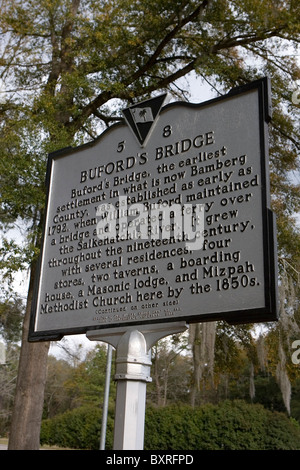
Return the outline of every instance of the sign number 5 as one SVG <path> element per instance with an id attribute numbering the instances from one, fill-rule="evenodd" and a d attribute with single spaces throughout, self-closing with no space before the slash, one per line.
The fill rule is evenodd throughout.
<path id="1" fill-rule="evenodd" d="M 117 148 L 117 152 L 120 153 L 125 149 L 125 141 L 121 141 L 121 143 L 120 141 Z"/>

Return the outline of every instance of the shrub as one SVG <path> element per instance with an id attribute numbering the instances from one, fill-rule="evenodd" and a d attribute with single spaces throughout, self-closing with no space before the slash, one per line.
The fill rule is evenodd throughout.
<path id="1" fill-rule="evenodd" d="M 144 450 L 300 450 L 300 427 L 295 421 L 288 418 L 285 414 L 268 410 L 259 404 L 249 404 L 240 400 L 223 402 L 218 405 L 207 404 L 196 409 L 186 405 L 161 407 L 150 406 L 146 409 Z M 95 450 L 99 449 L 101 423 L 101 410 L 92 406 L 76 408 L 54 418 L 43 421 L 41 433 L 41 443 L 76 449 L 88 449 Z M 106 445 L 107 450 L 113 449 L 113 429 L 114 425 L 112 409 L 108 415 Z"/>
<path id="2" fill-rule="evenodd" d="M 145 450 L 272 450 L 281 449 L 300 450 L 300 428 L 283 413 L 269 411 L 259 404 L 254 405 L 241 401 L 226 401 L 216 405 L 209 404 L 193 409 L 188 406 L 171 406 L 164 408 L 148 408 L 146 415 L 145 436 Z"/>
<path id="3" fill-rule="evenodd" d="M 100 442 L 102 411 L 94 406 L 83 406 L 66 412 L 51 419 L 43 420 L 41 430 L 41 444 L 56 445 L 64 448 L 98 450 Z M 107 426 L 107 447 L 112 447 L 112 441 L 113 419 L 108 415 Z"/>

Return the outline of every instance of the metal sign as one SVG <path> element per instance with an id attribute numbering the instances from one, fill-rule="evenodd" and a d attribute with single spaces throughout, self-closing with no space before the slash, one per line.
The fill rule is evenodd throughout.
<path id="1" fill-rule="evenodd" d="M 264 79 L 234 90 L 226 96 L 197 105 L 180 102 L 164 105 L 165 94 L 124 110 L 125 121 L 111 127 L 93 143 L 51 154 L 48 161 L 47 182 L 48 192 L 44 232 L 29 335 L 29 341 L 60 339 L 64 335 L 120 326 L 179 321 L 194 322 L 222 319 L 235 323 L 270 321 L 277 319 L 275 226 L 269 198 L 267 122 L 270 118 L 268 81 Z"/>

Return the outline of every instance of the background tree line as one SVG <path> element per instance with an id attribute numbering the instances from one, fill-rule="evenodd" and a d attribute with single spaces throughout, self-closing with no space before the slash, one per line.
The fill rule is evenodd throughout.
<path id="1" fill-rule="evenodd" d="M 45 197 L 45 172 L 48 153 L 71 145 L 75 146 L 97 138 L 104 129 L 120 119 L 120 110 L 131 104 L 147 98 L 158 92 L 167 91 L 176 99 L 188 100 L 188 74 L 193 72 L 219 96 L 228 92 L 231 88 L 265 76 L 271 77 L 273 116 L 270 126 L 270 160 L 272 207 L 277 217 L 282 320 L 276 325 L 266 325 L 267 332 L 260 342 L 261 354 L 257 360 L 254 352 L 257 340 L 250 326 L 231 327 L 223 324 L 196 325 L 190 328 L 191 356 L 175 355 L 178 361 L 191 360 L 189 392 L 193 406 L 201 401 L 201 391 L 209 394 L 219 383 L 229 394 L 236 369 L 235 360 L 241 361 L 241 350 L 248 362 L 250 378 L 255 376 L 259 361 L 280 385 L 286 409 L 289 409 L 291 386 L 299 370 L 290 362 L 291 341 L 299 337 L 298 281 L 300 244 L 299 229 L 294 218 L 299 208 L 299 106 L 291 98 L 300 75 L 298 59 L 299 33 L 299 2 L 278 0 L 202 0 L 116 0 L 0 0 L 0 75 L 1 83 L 0 118 L 0 218 L 1 230 L 0 267 L 3 278 L 1 298 L 6 313 L 1 313 L 1 323 L 8 329 L 8 313 L 13 308 L 15 295 L 10 289 L 16 272 L 30 270 L 30 280 L 27 300 L 23 310 L 23 329 L 10 433 L 10 449 L 37 449 L 39 445 L 40 424 L 43 414 L 49 343 L 28 344 L 27 339 L 36 263 L 39 252 Z M 166 385 L 172 369 L 170 363 L 162 375 L 154 374 L 160 403 L 167 403 L 171 387 Z M 9 236 L 9 229 L 23 228 L 22 242 Z M 255 390 L 251 379 L 252 397 Z M 267 363 L 262 351 L 267 351 Z"/>
<path id="2" fill-rule="evenodd" d="M 176 442 L 180 443 L 180 433 L 173 436 L 170 443 L 167 438 L 168 426 L 172 436 L 173 422 L 171 418 L 172 414 L 181 422 L 180 415 L 185 417 L 185 425 L 189 426 L 193 421 L 188 409 L 199 410 L 209 414 L 207 419 L 214 419 L 210 413 L 233 412 L 233 423 L 241 418 L 239 413 L 248 413 L 248 424 L 256 428 L 255 419 L 264 412 L 261 407 L 258 415 L 251 407 L 243 408 L 247 404 L 258 404 L 270 412 L 281 412 L 282 416 L 274 415 L 283 428 L 281 440 L 285 443 L 285 417 L 289 417 L 298 422 L 299 436 L 295 439 L 293 427 L 294 445 L 300 444 L 300 347 L 295 359 L 299 358 L 298 365 L 292 359 L 293 349 L 290 344 L 290 355 L 286 356 L 286 367 L 290 389 L 288 402 L 278 374 L 278 360 L 274 354 L 274 337 L 277 333 L 271 328 L 269 332 L 264 328 L 260 335 L 251 336 L 251 327 L 246 331 L 242 326 L 238 329 L 219 321 L 216 326 L 216 333 L 213 371 L 207 362 L 195 391 L 194 382 L 193 345 L 188 334 L 176 335 L 158 342 L 152 350 L 152 382 L 147 385 L 147 395 L 148 425 L 150 429 L 161 416 L 165 416 L 163 426 L 166 445 L 176 446 Z M 49 354 L 43 408 L 42 443 L 71 447 L 92 445 L 94 449 L 99 445 L 103 406 L 107 350 L 106 345 L 99 343 L 88 352 L 79 345 L 71 349 L 67 342 L 61 341 L 61 359 Z M 0 412 L 0 435 L 4 436 L 9 433 L 16 382 L 19 347 L 14 341 L 9 341 L 6 366 L 0 366 L 0 387 L 1 391 Z M 110 388 L 107 440 L 107 445 L 112 446 L 116 386 L 113 379 L 114 360 Z M 200 439 L 201 434 L 196 425 L 192 435 Z M 80 429 L 85 437 L 76 441 Z M 186 446 L 188 441 L 183 440 L 181 445 Z M 206 445 L 213 446 L 213 439 Z M 235 417 L 236 409 L 242 409 Z M 206 408 L 211 405 L 218 408 Z"/>

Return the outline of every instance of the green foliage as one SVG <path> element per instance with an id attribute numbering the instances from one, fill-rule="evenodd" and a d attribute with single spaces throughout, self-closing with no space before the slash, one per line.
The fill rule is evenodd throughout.
<path id="1" fill-rule="evenodd" d="M 262 405 L 266 408 L 275 411 L 273 410 L 284 412 L 286 411 L 279 386 L 274 377 L 270 376 L 265 376 L 259 373 L 255 379 L 255 396 L 253 400 L 254 403 L 258 403 Z M 296 417 L 292 412 L 292 416 Z M 293 401 L 293 394 L 292 396 L 292 403 Z"/>
<path id="2" fill-rule="evenodd" d="M 99 449 L 101 428 L 101 420 L 102 414 L 100 409 L 92 406 L 83 406 L 66 412 L 51 419 L 43 421 L 41 429 L 41 444 L 58 445 L 61 447 L 77 449 L 91 449 L 95 450 Z M 107 446 L 111 448 L 112 444 L 113 420 L 110 413 L 107 422 Z"/>
<path id="3" fill-rule="evenodd" d="M 300 428 L 283 414 L 267 410 L 261 405 L 248 404 L 242 401 L 226 401 L 217 405 L 208 404 L 198 408 L 193 408 L 186 406 L 171 406 L 163 408 L 148 408 L 146 415 L 145 442 L 145 450 L 285 450 L 300 450 Z"/>
<path id="4" fill-rule="evenodd" d="M 298 379 L 295 383 L 293 389 L 291 404 L 291 414 L 293 417 L 293 418 L 297 420 L 300 425 L 300 379 Z"/>
<path id="5" fill-rule="evenodd" d="M 166 407 L 149 407 L 146 412 L 144 450 L 300 450 L 300 426 L 281 413 L 268 411 L 261 405 L 248 404 L 242 401 L 226 401 L 218 405 L 209 404 L 201 407 L 195 408 L 185 405 L 179 406 L 174 405 Z M 41 443 L 77 449 L 99 449 L 99 445 L 101 421 L 101 413 L 99 409 L 85 406 L 69 411 L 50 420 L 46 420 L 42 422 Z M 108 417 L 106 444 L 106 449 L 112 449 L 113 439 L 113 415 L 110 410 Z"/>
<path id="6" fill-rule="evenodd" d="M 97 345 L 94 349 L 88 352 L 83 360 L 79 361 L 75 352 L 67 351 L 75 362 L 74 366 L 64 360 L 58 360 L 51 355 L 48 358 L 47 380 L 45 389 L 44 408 L 43 418 L 51 418 L 66 411 L 83 406 L 98 406 L 98 404 L 103 402 L 105 382 L 106 362 L 106 348 L 102 345 Z M 116 388 L 115 383 L 111 380 L 110 389 L 110 404 L 113 406 Z"/>
<path id="7" fill-rule="evenodd" d="M 47 368 L 47 379 L 44 394 L 44 407 L 43 418 L 49 418 L 62 413 L 72 408 L 72 397 L 66 384 L 73 374 L 73 369 L 67 361 L 62 360 L 58 360 L 53 356 L 49 354 Z"/>

